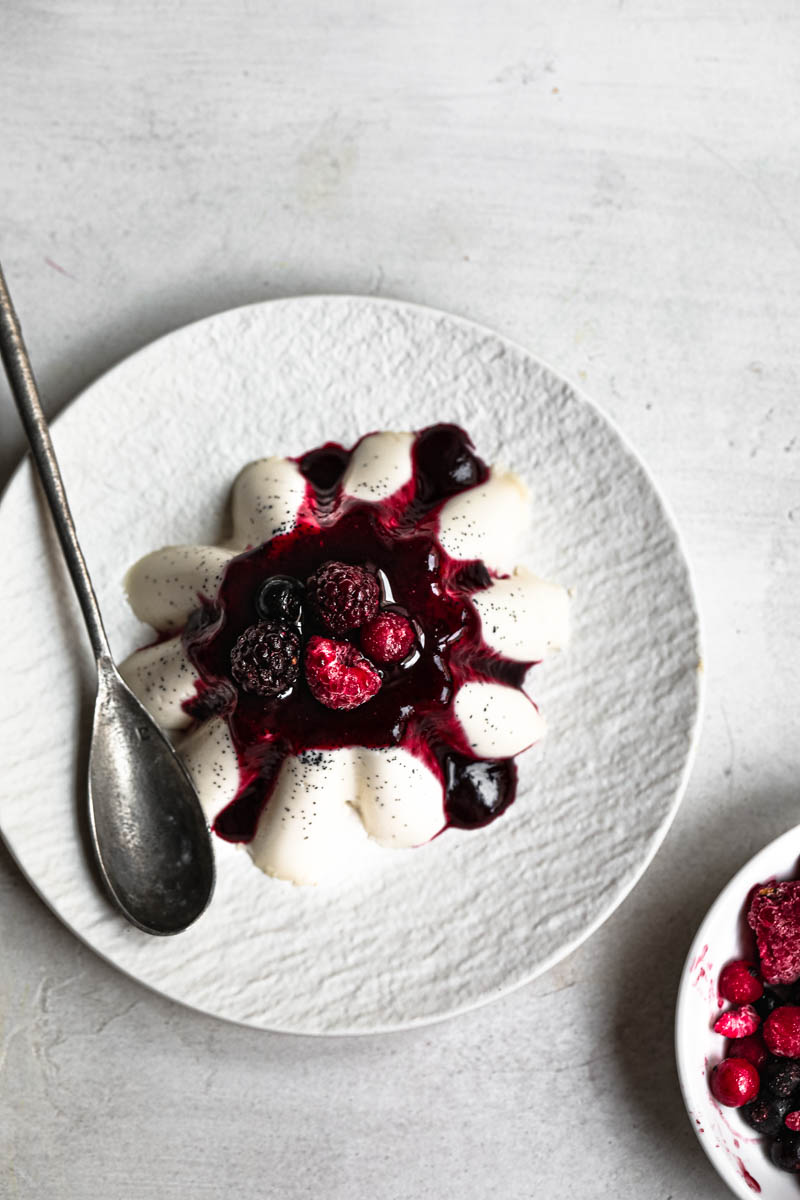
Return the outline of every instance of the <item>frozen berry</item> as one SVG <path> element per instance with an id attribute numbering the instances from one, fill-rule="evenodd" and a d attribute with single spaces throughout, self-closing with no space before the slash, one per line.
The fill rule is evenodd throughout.
<path id="1" fill-rule="evenodd" d="M 237 682 L 247 691 L 266 696 L 275 696 L 289 691 L 297 679 L 300 655 L 300 642 L 297 633 L 273 621 L 265 621 L 248 628 L 238 639 L 231 652 L 231 671 Z"/>
<path id="2" fill-rule="evenodd" d="M 363 625 L 377 613 L 380 600 L 380 588 L 376 578 L 363 568 L 334 561 L 327 561 L 307 580 L 308 593 L 323 624 L 334 633 L 340 634 Z"/>
<path id="3" fill-rule="evenodd" d="M 351 709 L 362 705 L 377 693 L 381 685 L 381 677 L 371 664 L 349 643 L 313 636 L 306 647 L 305 662 L 306 677 L 312 694 L 320 703 L 332 709 Z"/>
<path id="4" fill-rule="evenodd" d="M 475 760 L 451 752 L 446 757 L 443 764 L 445 791 L 445 808 L 449 824 L 461 828 L 473 828 L 485 825 L 506 809 L 514 799 L 516 783 L 516 768 L 512 760 Z"/>
<path id="5" fill-rule="evenodd" d="M 761 1077 L 764 1084 L 773 1094 L 783 1097 L 789 1097 L 800 1085 L 800 1062 L 792 1058 L 770 1058 L 761 1071 Z"/>
<path id="6" fill-rule="evenodd" d="M 756 889 L 752 896 L 747 919 L 756 936 L 762 977 L 769 984 L 792 984 L 800 978 L 800 880 L 780 883 L 770 882 Z"/>
<path id="7" fill-rule="evenodd" d="M 380 663 L 398 662 L 407 657 L 414 645 L 415 637 L 413 628 L 408 620 L 400 614 L 385 611 L 380 612 L 361 629 L 360 640 L 362 649 L 374 661 Z"/>
<path id="8" fill-rule="evenodd" d="M 781 1169 L 790 1172 L 796 1172 L 800 1167 L 800 1134 L 788 1131 L 782 1134 L 773 1144 L 771 1150 L 771 1157 L 774 1164 Z"/>
<path id="9" fill-rule="evenodd" d="M 784 1119 L 784 1123 L 785 1127 L 794 1132 L 800 1132 L 800 1111 L 795 1110 L 787 1113 Z"/>
<path id="10" fill-rule="evenodd" d="M 715 1032 L 731 1038 L 746 1037 L 755 1033 L 762 1021 L 753 1007 L 749 1005 L 745 1005 L 724 1013 L 718 1018 L 713 1027 Z"/>
<path id="11" fill-rule="evenodd" d="M 745 1120 L 754 1130 L 765 1135 L 772 1136 L 780 1132 L 783 1127 L 784 1118 L 790 1105 L 789 1099 L 775 1096 L 763 1090 L 756 1099 L 742 1107 L 742 1115 Z"/>
<path id="12" fill-rule="evenodd" d="M 269 619 L 292 625 L 298 624 L 301 618 L 304 586 L 297 580 L 289 576 L 277 575 L 269 578 L 262 584 L 256 599 L 256 610 L 261 619 Z"/>
<path id="13" fill-rule="evenodd" d="M 740 1107 L 757 1097 L 759 1090 L 759 1074 L 753 1064 L 744 1059 L 725 1058 L 713 1070 L 711 1078 L 711 1090 L 716 1099 L 722 1104 L 729 1107 Z"/>
<path id="14" fill-rule="evenodd" d="M 759 999 L 763 993 L 763 986 L 757 977 L 755 965 L 740 959 L 726 965 L 720 973 L 718 984 L 718 991 L 721 998 L 738 1005 L 750 1004 Z"/>
<path id="15" fill-rule="evenodd" d="M 768 1050 L 773 1054 L 783 1057 L 794 1058 L 800 1057 L 800 1006 L 786 1005 L 776 1008 L 763 1024 L 763 1037 Z"/>
<path id="16" fill-rule="evenodd" d="M 753 1006 L 763 1022 L 774 1009 L 784 1003 L 780 996 L 771 988 L 765 987 L 762 995 L 758 1000 L 754 1002 Z"/>
<path id="17" fill-rule="evenodd" d="M 733 1039 L 728 1043 L 726 1057 L 732 1057 L 745 1058 L 759 1069 L 767 1058 L 767 1052 L 760 1034 L 756 1034 L 745 1037 Z"/>

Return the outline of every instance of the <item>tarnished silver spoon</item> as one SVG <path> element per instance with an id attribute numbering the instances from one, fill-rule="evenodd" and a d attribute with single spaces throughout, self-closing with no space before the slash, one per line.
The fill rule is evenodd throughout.
<path id="1" fill-rule="evenodd" d="M 148 933 L 163 935 L 181 932 L 205 910 L 213 890 L 215 874 L 210 835 L 191 779 L 162 731 L 124 683 L 114 665 L 94 590 L 75 530 L 49 432 L 18 321 L 0 267 L 0 353 L 71 576 L 82 609 L 96 661 L 98 685 L 90 755 L 88 789 L 89 824 L 99 866 L 111 896 L 128 920 Z"/>

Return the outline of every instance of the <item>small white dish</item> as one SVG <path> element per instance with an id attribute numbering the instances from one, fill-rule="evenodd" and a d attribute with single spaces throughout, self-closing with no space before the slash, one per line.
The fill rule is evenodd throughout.
<path id="1" fill-rule="evenodd" d="M 83 638 L 27 462 L 19 468 L 0 504 L 0 535 L 5 567 L 4 628 L 14 632 L 0 641 L 0 826 L 7 844 L 29 879 L 62 920 L 99 953 L 146 985 L 202 1011 L 261 1028 L 316 1034 L 373 1032 L 413 1026 L 473 1007 L 536 976 L 569 953 L 611 914 L 644 871 L 663 839 L 685 790 L 696 740 L 702 685 L 697 611 L 679 536 L 645 468 L 610 422 L 587 399 L 528 352 L 480 326 L 418 306 L 359 297 L 310 297 L 260 304 L 211 317 L 146 347 L 93 384 L 55 423 L 54 437 L 76 521 L 116 654 L 121 658 L 152 638 L 127 607 L 121 580 L 131 563 L 161 544 L 213 543 L 220 534 L 231 482 L 244 464 L 267 454 L 297 455 L 329 439 L 349 444 L 371 429 L 419 429 L 444 420 L 467 428 L 481 457 L 515 469 L 531 487 L 533 520 L 518 560 L 575 589 L 570 650 L 532 671 L 528 688 L 550 724 L 544 744 L 520 757 L 518 800 L 493 826 L 469 833 L 453 830 L 416 851 L 376 852 L 374 872 L 346 886 L 301 888 L 262 876 L 243 849 L 217 840 L 217 892 L 202 919 L 176 939 L 153 939 L 129 926 L 107 903 L 89 870 L 80 821 L 85 789 L 84 695 L 92 677 Z"/>
<path id="2" fill-rule="evenodd" d="M 713 1166 L 736 1195 L 746 1200 L 759 1192 L 765 1200 L 797 1200 L 800 1190 L 796 1176 L 776 1168 L 768 1158 L 768 1141 L 748 1126 L 737 1109 L 722 1107 L 709 1091 L 710 1070 L 724 1057 L 726 1039 L 712 1030 L 719 1008 L 717 985 L 720 970 L 733 959 L 751 956 L 744 916 L 745 906 L 751 888 L 774 877 L 780 880 L 800 877 L 800 826 L 796 826 L 766 846 L 738 871 L 714 902 L 700 926 L 688 954 L 680 982 L 676 1014 L 675 1045 L 680 1084 L 690 1121 Z"/>

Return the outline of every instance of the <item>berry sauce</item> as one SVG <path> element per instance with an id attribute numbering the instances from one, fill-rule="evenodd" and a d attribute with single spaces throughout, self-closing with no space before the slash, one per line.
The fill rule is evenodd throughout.
<path id="1" fill-rule="evenodd" d="M 505 660 L 485 644 L 471 595 L 492 581 L 483 562 L 452 559 L 437 540 L 439 512 L 449 497 L 485 482 L 489 473 L 464 431 L 453 425 L 437 425 L 417 433 L 412 452 L 413 478 L 383 501 L 365 502 L 342 494 L 341 480 L 353 452 L 331 442 L 294 459 L 306 481 L 306 494 L 293 529 L 239 555 L 229 562 L 216 599 L 195 611 L 183 632 L 185 651 L 199 674 L 198 694 L 185 707 L 194 716 L 205 717 L 218 695 L 224 699 L 217 712 L 227 720 L 239 760 L 241 789 L 214 821 L 214 831 L 229 841 L 250 841 L 286 755 L 353 746 L 376 748 L 400 746 L 420 757 L 442 782 L 447 825 L 470 828 L 489 823 L 512 803 L 517 786 L 514 760 L 478 760 L 470 751 L 450 704 L 457 688 L 469 680 L 495 681 L 520 688 L 530 664 Z M 302 669 L 289 695 L 273 698 L 238 688 L 231 674 L 231 653 L 242 633 L 260 619 L 256 603 L 266 580 L 279 575 L 304 582 L 327 561 L 356 565 L 375 573 L 381 588 L 381 610 L 400 614 L 412 623 L 416 636 L 415 650 L 401 663 L 375 664 L 383 680 L 377 694 L 357 708 L 336 710 L 323 705 L 311 694 Z M 312 635 L 331 636 L 307 602 L 303 607 L 298 629 L 304 646 Z M 359 648 L 359 629 L 338 636 Z"/>

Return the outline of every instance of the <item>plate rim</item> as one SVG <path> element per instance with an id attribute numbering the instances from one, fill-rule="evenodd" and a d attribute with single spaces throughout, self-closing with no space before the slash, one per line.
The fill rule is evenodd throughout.
<path id="1" fill-rule="evenodd" d="M 520 342 L 480 322 L 435 306 L 390 297 L 346 292 L 310 292 L 289 296 L 263 299 L 221 309 L 175 327 L 146 342 L 108 367 L 66 402 L 49 423 L 51 430 L 88 392 L 136 359 L 174 336 L 224 316 L 272 307 L 292 307 L 323 302 L 353 302 L 392 309 L 415 311 L 433 318 L 442 318 L 463 328 L 498 340 L 531 361 L 562 383 L 589 409 L 606 424 L 641 471 L 653 493 L 686 571 L 687 593 L 693 607 L 695 619 L 694 645 L 699 659 L 694 674 L 695 712 L 688 734 L 683 767 L 669 807 L 650 842 L 648 850 L 632 875 L 580 932 L 539 961 L 529 972 L 480 996 L 437 1013 L 369 1027 L 305 1030 L 242 1020 L 171 994 L 146 980 L 99 949 L 50 903 L 20 862 L 0 825 L 0 837 L 15 864 L 41 901 L 66 928 L 103 961 L 150 992 L 184 1008 L 238 1026 L 263 1032 L 313 1038 L 358 1037 L 398 1033 L 439 1023 L 476 1010 L 518 990 L 546 973 L 588 941 L 625 901 L 645 875 L 669 833 L 684 798 L 697 757 L 706 704 L 707 682 L 704 618 L 695 581 L 695 574 L 679 524 L 650 468 L 611 415 L 566 374 Z M 31 459 L 26 449 L 0 493 L 0 505 Z"/>

